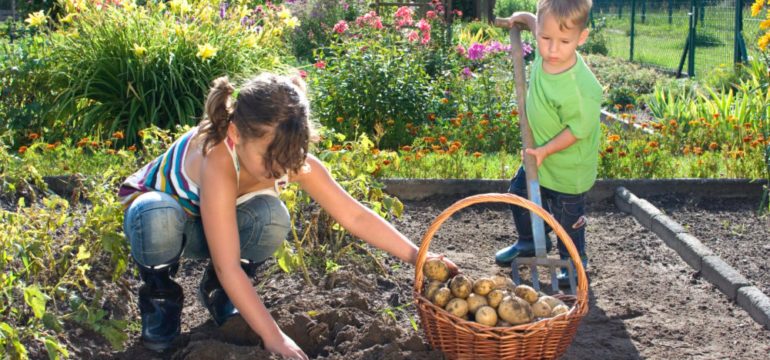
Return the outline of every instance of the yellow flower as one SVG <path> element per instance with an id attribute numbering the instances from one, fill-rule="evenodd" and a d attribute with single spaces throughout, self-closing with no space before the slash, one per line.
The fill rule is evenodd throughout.
<path id="1" fill-rule="evenodd" d="M 204 60 L 215 57 L 217 53 L 218 50 L 210 45 L 210 44 L 207 43 L 203 45 L 198 45 L 198 49 L 199 49 L 198 53 L 195 55 L 197 56 Z"/>
<path id="2" fill-rule="evenodd" d="M 756 17 L 759 13 L 763 7 L 764 5 L 765 0 L 756 0 L 754 4 L 752 5 L 751 9 L 751 13 L 752 17 Z"/>
<path id="3" fill-rule="evenodd" d="M 285 22 L 286 26 L 292 29 L 297 27 L 298 25 L 299 27 L 299 21 L 297 17 L 289 17 L 291 18 L 284 19 L 284 24 Z"/>
<path id="4" fill-rule="evenodd" d="M 175 34 L 179 37 L 184 37 L 188 30 L 188 25 L 186 24 L 183 24 L 179 25 L 175 25 Z"/>
<path id="5" fill-rule="evenodd" d="M 768 18 L 768 19 L 761 22 L 759 26 L 761 30 L 762 29 L 765 29 L 770 28 L 770 18 Z"/>
<path id="6" fill-rule="evenodd" d="M 136 57 L 143 57 L 145 54 L 147 50 L 146 48 L 142 46 L 135 43 L 133 45 L 133 51 Z"/>
<path id="7" fill-rule="evenodd" d="M 37 27 L 43 25 L 47 23 L 47 18 L 43 11 L 42 10 L 37 12 L 29 14 L 28 18 L 24 21 L 26 22 L 32 27 Z"/>
<path id="8" fill-rule="evenodd" d="M 179 13 L 184 13 L 189 12 L 192 8 L 190 4 L 185 0 L 174 0 L 169 3 L 172 12 Z"/>
<path id="9" fill-rule="evenodd" d="M 764 51 L 770 43 L 770 32 L 762 36 L 758 41 L 758 46 Z"/>
<path id="10" fill-rule="evenodd" d="M 286 19 L 292 16 L 289 10 L 287 9 L 283 9 L 277 14 L 280 19 Z"/>
<path id="11" fill-rule="evenodd" d="M 68 23 L 72 22 L 72 21 L 75 16 L 75 14 L 73 13 L 69 13 L 64 17 L 60 18 L 60 22 L 63 23 Z"/>

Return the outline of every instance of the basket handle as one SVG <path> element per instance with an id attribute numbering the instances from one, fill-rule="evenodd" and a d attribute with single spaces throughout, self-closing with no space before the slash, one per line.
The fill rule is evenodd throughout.
<path id="1" fill-rule="evenodd" d="M 553 230 L 566 247 L 576 269 L 578 280 L 576 297 L 579 303 L 587 301 L 587 277 L 582 262 L 573 242 L 568 234 L 552 215 L 539 206 L 528 200 L 514 194 L 506 193 L 487 193 L 470 196 L 457 201 L 437 216 L 429 227 L 422 239 L 415 266 L 415 279 L 414 286 L 416 294 L 421 294 L 423 286 L 423 269 L 429 247 L 434 235 L 445 221 L 454 213 L 464 208 L 475 204 L 489 202 L 500 202 L 522 207 L 535 213 L 543 219 Z"/>

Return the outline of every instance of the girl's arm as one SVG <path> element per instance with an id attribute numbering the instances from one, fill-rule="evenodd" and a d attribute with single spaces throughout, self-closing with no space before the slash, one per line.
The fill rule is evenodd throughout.
<path id="1" fill-rule="evenodd" d="M 353 235 L 362 239 L 371 245 L 383 250 L 400 259 L 414 265 L 417 259 L 418 247 L 397 230 L 388 222 L 353 198 L 335 181 L 320 160 L 310 154 L 307 159 L 310 169 L 306 172 L 292 176 L 292 180 L 296 182 L 338 222 Z M 444 259 L 452 273 L 457 273 L 457 266 L 448 259 Z M 437 257 L 431 254 L 427 257 Z"/>
<path id="2" fill-rule="evenodd" d="M 231 158 L 222 145 L 213 148 L 203 160 L 200 171 L 200 207 L 204 230 L 211 257 L 219 282 L 243 318 L 264 341 L 266 349 L 294 359 L 307 359 L 307 357 L 293 341 L 281 331 L 255 291 L 250 280 L 240 266 L 240 241 L 237 227 L 236 208 L 237 188 L 236 175 Z"/>

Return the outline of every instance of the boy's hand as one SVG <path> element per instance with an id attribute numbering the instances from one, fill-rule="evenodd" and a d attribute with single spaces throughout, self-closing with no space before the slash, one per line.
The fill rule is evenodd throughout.
<path id="1" fill-rule="evenodd" d="M 449 259 L 444 256 L 446 255 L 440 255 L 432 253 L 429 252 L 426 257 L 426 260 L 437 259 L 441 260 L 446 264 L 449 271 L 450 277 L 457 275 L 459 273 L 459 269 L 456 264 Z"/>
<path id="2" fill-rule="evenodd" d="M 544 147 L 539 147 L 537 148 L 529 148 L 525 150 L 526 154 L 529 155 L 534 156 L 536 160 L 537 166 L 540 167 L 544 159 L 549 155 L 545 149 Z"/>

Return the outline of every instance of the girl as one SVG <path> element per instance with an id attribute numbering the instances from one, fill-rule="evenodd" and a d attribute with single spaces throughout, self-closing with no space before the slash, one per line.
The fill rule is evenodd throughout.
<path id="1" fill-rule="evenodd" d="M 317 158 L 307 153 L 309 144 L 316 136 L 309 118 L 309 107 L 304 84 L 299 78 L 263 74 L 245 83 L 231 103 L 234 88 L 225 76 L 214 80 L 205 104 L 205 117 L 199 125 L 177 139 L 165 153 L 128 178 L 121 186 L 119 194 L 126 207 L 124 229 L 131 246 L 131 254 L 139 268 L 143 284 L 139 292 L 139 307 L 142 319 L 142 339 L 146 347 L 156 351 L 166 350 L 180 331 L 183 296 L 181 287 L 171 279 L 177 269 L 180 256 L 212 259 L 200 282 L 199 297 L 219 327 L 239 315 L 261 337 L 267 350 L 295 359 L 307 359 L 307 355 L 279 328 L 251 285 L 256 267 L 270 257 L 285 238 L 290 228 L 289 212 L 278 196 L 288 181 L 295 182 L 353 235 L 411 264 L 416 262 L 418 248 L 395 228 L 346 193 Z M 458 269 L 449 259 L 444 259 L 452 273 Z"/>

